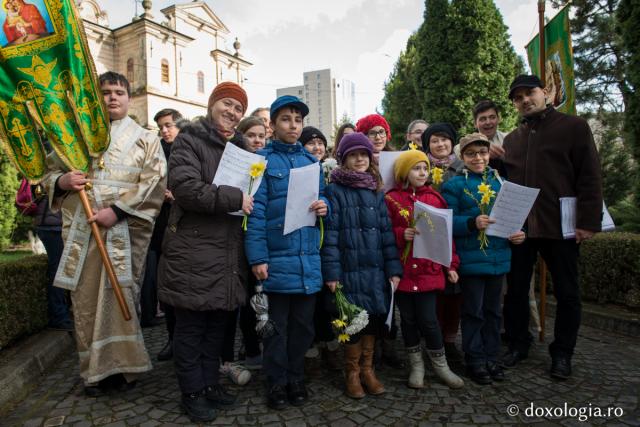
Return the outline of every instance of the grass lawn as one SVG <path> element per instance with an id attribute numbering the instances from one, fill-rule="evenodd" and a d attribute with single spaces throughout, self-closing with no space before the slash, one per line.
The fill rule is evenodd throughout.
<path id="1" fill-rule="evenodd" d="M 0 263 L 3 262 L 13 261 L 24 257 L 27 256 L 33 255 L 33 251 L 16 250 L 18 251 L 10 251 L 0 252 Z"/>

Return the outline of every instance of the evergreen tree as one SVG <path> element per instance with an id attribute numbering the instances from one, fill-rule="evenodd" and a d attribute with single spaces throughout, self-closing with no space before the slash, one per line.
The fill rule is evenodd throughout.
<path id="1" fill-rule="evenodd" d="M 640 175 L 640 136 L 640 30 L 640 5 L 637 0 L 621 0 L 618 8 L 617 15 L 619 26 L 619 32 L 627 54 L 625 66 L 625 84 L 622 90 L 626 100 L 625 119 L 625 143 L 630 148 L 637 166 L 635 179 L 633 196 L 630 200 L 635 206 L 628 211 L 635 214 L 633 221 L 637 230 L 640 231 Z"/>
<path id="2" fill-rule="evenodd" d="M 17 172 L 6 156 L 4 152 L 0 149 L 0 251 L 10 244 L 17 212 L 15 205 L 15 198 L 19 183 L 17 176 Z"/>
<path id="3" fill-rule="evenodd" d="M 492 0 L 452 0 L 451 5 L 445 0 L 426 0 L 425 23 L 418 34 L 418 50 L 419 62 L 417 81 L 424 94 L 423 110 L 426 121 L 449 121 L 463 133 L 473 131 L 472 108 L 479 100 L 490 99 L 498 104 L 502 112 L 504 130 L 515 127 L 516 114 L 508 98 L 508 89 L 513 78 L 523 70 L 522 60 L 517 56 L 511 44 L 509 35 L 500 13 Z"/>
<path id="4" fill-rule="evenodd" d="M 385 117 L 389 123 L 393 137 L 392 144 L 396 147 L 400 147 L 404 144 L 406 129 L 410 122 L 422 117 L 422 108 L 419 96 L 416 90 L 415 78 L 416 58 L 416 34 L 412 34 L 408 40 L 405 51 L 401 53 L 393 71 L 385 85 L 385 95 L 382 101 L 382 106 Z"/>
<path id="5" fill-rule="evenodd" d="M 622 202 L 629 194 L 632 189 L 633 182 L 632 178 L 634 171 L 634 163 L 631 157 L 630 150 L 624 145 L 621 136 L 623 132 L 623 113 L 601 111 L 595 118 L 596 120 L 592 127 L 600 158 L 603 181 L 603 194 L 605 203 L 610 207 Z"/>
<path id="6" fill-rule="evenodd" d="M 571 0 L 571 15 L 570 22 L 571 26 L 576 86 L 576 101 L 581 110 L 594 111 L 604 110 L 611 111 L 623 111 L 627 104 L 625 69 L 626 55 L 621 35 L 616 32 L 616 11 L 621 0 Z M 552 0 L 552 4 L 556 7 L 565 6 L 570 0 Z"/>
<path id="7" fill-rule="evenodd" d="M 449 0 L 425 0 L 424 21 L 416 35 L 416 62 L 415 79 L 416 95 L 422 107 L 422 117 L 429 122 L 448 121 L 450 116 L 449 111 L 455 100 L 449 95 L 448 88 L 451 83 L 449 56 L 450 49 L 448 36 L 451 29 L 447 17 L 449 6 Z"/>

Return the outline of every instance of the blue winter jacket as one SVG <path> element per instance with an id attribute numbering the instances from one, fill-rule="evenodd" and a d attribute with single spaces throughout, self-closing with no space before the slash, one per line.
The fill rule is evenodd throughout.
<path id="1" fill-rule="evenodd" d="M 257 152 L 266 157 L 267 165 L 261 184 L 254 197 L 254 209 L 249 217 L 245 241 L 245 251 L 250 265 L 268 263 L 268 278 L 263 282 L 264 290 L 270 292 L 294 294 L 298 293 L 311 294 L 318 292 L 323 284 L 321 273 L 320 252 L 320 235 L 318 226 L 304 227 L 283 236 L 283 231 L 290 170 L 316 163 L 316 159 L 304 149 L 300 143 L 288 144 L 274 140 L 270 145 Z M 324 189 L 323 174 L 319 173 L 320 198 L 324 200 Z"/>
<path id="2" fill-rule="evenodd" d="M 482 182 L 482 175 L 463 169 L 458 175 L 450 179 L 443 185 L 441 193 L 447 202 L 449 208 L 453 210 L 453 236 L 455 240 L 456 250 L 460 258 L 460 266 L 457 272 L 461 275 L 501 275 L 507 273 L 510 269 L 511 252 L 508 240 L 488 235 L 489 245 L 484 251 L 480 250 L 480 243 L 478 239 L 478 231 L 473 224 L 470 230 L 470 223 L 475 224 L 475 218 L 480 215 L 478 203 L 465 193 L 465 187 L 478 201 L 482 198 L 478 191 L 478 187 Z M 491 186 L 492 190 L 498 193 L 501 187 L 501 183 L 496 172 L 489 167 L 488 173 L 488 182 Z M 490 212 L 494 199 L 486 212 Z"/>
<path id="3" fill-rule="evenodd" d="M 393 276 L 402 276 L 403 269 L 401 265 L 390 219 L 384 199 L 384 193 L 370 190 L 347 187 L 336 183 L 327 185 L 326 194 L 331 206 L 331 213 L 326 224 L 324 242 L 322 250 L 322 272 L 325 281 L 339 281 L 343 286 L 343 292 L 351 302 L 365 309 L 369 314 L 387 314 L 390 302 L 390 289 L 389 278 Z"/>

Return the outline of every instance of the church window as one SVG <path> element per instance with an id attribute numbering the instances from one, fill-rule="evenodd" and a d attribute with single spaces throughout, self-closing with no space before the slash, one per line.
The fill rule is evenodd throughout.
<path id="1" fill-rule="evenodd" d="M 198 92 L 200 93 L 204 93 L 204 85 L 205 87 L 204 80 L 204 74 L 202 71 L 198 71 L 197 76 L 197 84 Z"/>
<path id="2" fill-rule="evenodd" d="M 135 84 L 134 83 L 134 62 L 133 58 L 129 58 L 127 61 L 126 68 L 126 77 L 130 84 L 131 85 Z"/>
<path id="3" fill-rule="evenodd" d="M 168 60 L 164 59 L 161 62 L 161 79 L 162 83 L 169 83 L 169 65 Z"/>

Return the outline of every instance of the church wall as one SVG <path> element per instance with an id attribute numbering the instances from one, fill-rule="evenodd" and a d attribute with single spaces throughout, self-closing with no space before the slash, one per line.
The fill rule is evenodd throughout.
<path id="1" fill-rule="evenodd" d="M 158 111 L 167 108 L 172 108 L 177 110 L 187 119 L 193 119 L 198 116 L 206 115 L 206 108 L 181 102 L 174 100 L 152 95 L 148 95 L 147 99 L 148 105 L 148 112 L 147 121 L 149 125 L 148 128 L 155 128 L 155 123 L 152 119 Z"/>

